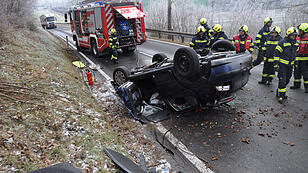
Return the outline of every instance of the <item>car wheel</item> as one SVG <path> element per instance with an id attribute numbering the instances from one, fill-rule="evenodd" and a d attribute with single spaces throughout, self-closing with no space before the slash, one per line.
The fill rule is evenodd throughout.
<path id="1" fill-rule="evenodd" d="M 174 67 L 175 75 L 179 78 L 183 78 L 190 81 L 195 81 L 199 79 L 200 79 L 201 75 L 200 69 L 199 58 L 197 54 L 193 49 L 184 47 L 177 50 L 174 56 L 173 63 L 174 61 Z"/>
<path id="2" fill-rule="evenodd" d="M 124 66 L 119 66 L 121 67 L 116 68 L 113 73 L 113 79 L 116 85 L 120 86 L 121 85 L 128 81 L 128 78 L 130 74 L 130 72 L 128 68 Z"/>
<path id="3" fill-rule="evenodd" d="M 125 54 L 129 54 L 135 51 L 136 47 L 137 46 L 132 46 L 128 47 L 122 47 L 121 49 Z"/>
<path id="4" fill-rule="evenodd" d="M 217 41 L 212 45 L 211 50 L 217 52 L 233 51 L 235 51 L 236 50 L 234 45 L 231 41 L 227 40 L 219 40 Z"/>
<path id="5" fill-rule="evenodd" d="M 97 46 L 96 41 L 92 41 L 91 44 L 91 49 L 92 55 L 96 58 L 100 57 L 99 56 L 99 54 Z"/>
<path id="6" fill-rule="evenodd" d="M 152 63 L 158 62 L 162 62 L 163 60 L 168 58 L 165 54 L 161 53 L 159 53 L 155 54 L 152 58 Z"/>

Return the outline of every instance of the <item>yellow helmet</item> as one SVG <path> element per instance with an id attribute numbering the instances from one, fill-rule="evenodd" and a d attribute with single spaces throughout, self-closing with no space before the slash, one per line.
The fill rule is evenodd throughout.
<path id="1" fill-rule="evenodd" d="M 267 16 L 264 20 L 264 24 L 271 23 L 273 22 L 272 18 L 268 17 Z"/>
<path id="2" fill-rule="evenodd" d="M 280 27 L 276 26 L 272 29 L 271 33 L 272 32 L 276 32 L 279 36 L 281 33 L 281 31 Z"/>
<path id="3" fill-rule="evenodd" d="M 113 34 L 116 32 L 116 28 L 115 30 L 114 28 L 110 30 L 110 33 Z"/>
<path id="4" fill-rule="evenodd" d="M 288 29 L 286 33 L 287 38 L 289 35 L 297 35 L 297 33 L 295 27 L 292 27 Z"/>
<path id="5" fill-rule="evenodd" d="M 203 25 L 207 23 L 207 20 L 205 18 L 201 18 L 200 21 L 201 24 Z"/>
<path id="6" fill-rule="evenodd" d="M 248 32 L 248 26 L 244 25 L 240 27 L 239 31 L 244 31 L 246 35 Z"/>
<path id="7" fill-rule="evenodd" d="M 302 32 L 307 33 L 308 31 L 308 23 L 300 23 L 302 24 L 298 25 L 298 29 L 304 31 Z"/>
<path id="8" fill-rule="evenodd" d="M 221 32 L 222 30 L 222 26 L 220 24 L 216 24 L 213 26 L 213 30 L 217 32 Z"/>
<path id="9" fill-rule="evenodd" d="M 203 26 L 199 26 L 197 29 L 197 33 L 202 32 L 206 32 L 206 30 Z"/>

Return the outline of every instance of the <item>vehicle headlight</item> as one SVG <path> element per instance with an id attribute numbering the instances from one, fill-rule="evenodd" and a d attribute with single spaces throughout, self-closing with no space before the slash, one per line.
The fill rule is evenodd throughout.
<path id="1" fill-rule="evenodd" d="M 216 86 L 216 90 L 220 92 L 225 91 L 229 91 L 230 89 L 230 85 L 225 85 L 221 86 Z"/>

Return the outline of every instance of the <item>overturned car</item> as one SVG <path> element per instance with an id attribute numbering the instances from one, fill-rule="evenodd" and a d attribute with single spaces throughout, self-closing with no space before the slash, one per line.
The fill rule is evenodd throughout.
<path id="1" fill-rule="evenodd" d="M 233 44 L 227 40 L 220 40 L 213 45 L 211 51 L 208 51 L 206 56 L 199 56 L 196 51 L 190 48 L 184 47 L 177 50 L 172 60 L 168 59 L 166 55 L 160 53 L 153 56 L 151 65 L 130 70 L 123 66 L 116 68 L 113 73 L 113 84 L 116 90 L 123 100 L 130 113 L 134 118 L 139 120 L 138 115 L 142 113 L 142 109 L 145 104 L 163 108 L 167 107 L 177 112 L 189 110 L 196 108 L 200 108 L 218 106 L 224 105 L 234 99 L 234 93 L 245 85 L 248 81 L 252 58 L 249 52 L 236 54 Z"/>

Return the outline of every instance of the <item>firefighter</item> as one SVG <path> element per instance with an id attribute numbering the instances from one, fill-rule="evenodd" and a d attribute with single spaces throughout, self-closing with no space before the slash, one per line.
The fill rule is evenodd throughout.
<path id="1" fill-rule="evenodd" d="M 280 35 L 281 33 L 281 29 L 277 26 L 276 26 L 271 30 L 270 35 L 270 36 L 264 44 L 263 54 L 264 58 L 264 64 L 263 69 L 262 80 L 257 83 L 262 84 L 264 84 L 271 85 L 273 77 L 275 77 L 274 60 L 274 53 L 275 49 L 279 42 L 282 38 Z"/>
<path id="2" fill-rule="evenodd" d="M 239 31 L 239 35 L 235 36 L 232 41 L 236 49 L 237 54 L 238 53 L 245 52 L 246 50 L 250 52 L 250 54 L 253 50 L 253 44 L 252 39 L 248 34 L 248 26 L 244 25 L 240 27 Z"/>
<path id="3" fill-rule="evenodd" d="M 301 84 L 301 81 L 302 75 L 304 80 L 305 93 L 308 93 L 308 23 L 303 23 L 298 26 L 299 34 L 299 36 L 297 36 L 297 41 L 299 45 L 299 54 L 296 58 L 294 70 L 294 85 L 289 88 L 293 89 L 297 89 L 300 88 Z"/>
<path id="4" fill-rule="evenodd" d="M 118 39 L 116 35 L 116 31 L 114 28 L 110 30 L 109 41 L 109 47 L 111 51 L 111 61 L 116 64 L 117 62 L 118 64 L 118 55 L 117 48 L 119 48 L 119 44 Z"/>
<path id="5" fill-rule="evenodd" d="M 213 29 L 213 35 L 210 40 L 210 46 L 212 46 L 217 40 L 228 39 L 228 38 L 222 29 L 222 26 L 219 24 L 215 24 L 212 29 Z"/>
<path id="6" fill-rule="evenodd" d="M 197 34 L 193 37 L 191 42 L 190 43 L 190 47 L 194 49 L 194 50 L 199 49 L 203 49 L 208 48 L 210 43 L 209 38 L 206 34 L 205 35 L 206 30 L 203 26 L 199 26 L 197 29 Z"/>
<path id="7" fill-rule="evenodd" d="M 253 61 L 252 67 L 254 67 L 258 65 L 262 62 L 264 58 L 263 59 L 263 54 L 264 44 L 268 37 L 270 32 L 270 28 L 273 22 L 272 18 L 268 17 L 267 16 L 264 20 L 264 24 L 263 28 L 261 28 L 256 37 L 256 46 L 257 46 L 259 51 L 258 54 L 257 59 Z"/>
<path id="8" fill-rule="evenodd" d="M 292 67 L 294 64 L 298 49 L 298 44 L 296 41 L 296 37 L 297 33 L 295 28 L 293 27 L 292 27 L 288 29 L 286 33 L 286 37 L 280 41 L 279 42 L 275 49 L 274 58 L 279 68 L 278 71 L 278 76 L 279 80 L 278 87 L 276 94 L 280 103 L 283 103 L 286 98 L 287 100 L 286 91 L 286 87 L 288 84 L 292 75 Z"/>
<path id="9" fill-rule="evenodd" d="M 203 26 L 204 27 L 206 31 L 205 30 L 205 35 L 206 35 L 210 38 L 212 35 L 212 31 L 209 26 L 208 27 L 207 20 L 205 18 L 201 18 L 200 21 L 200 26 Z"/>

